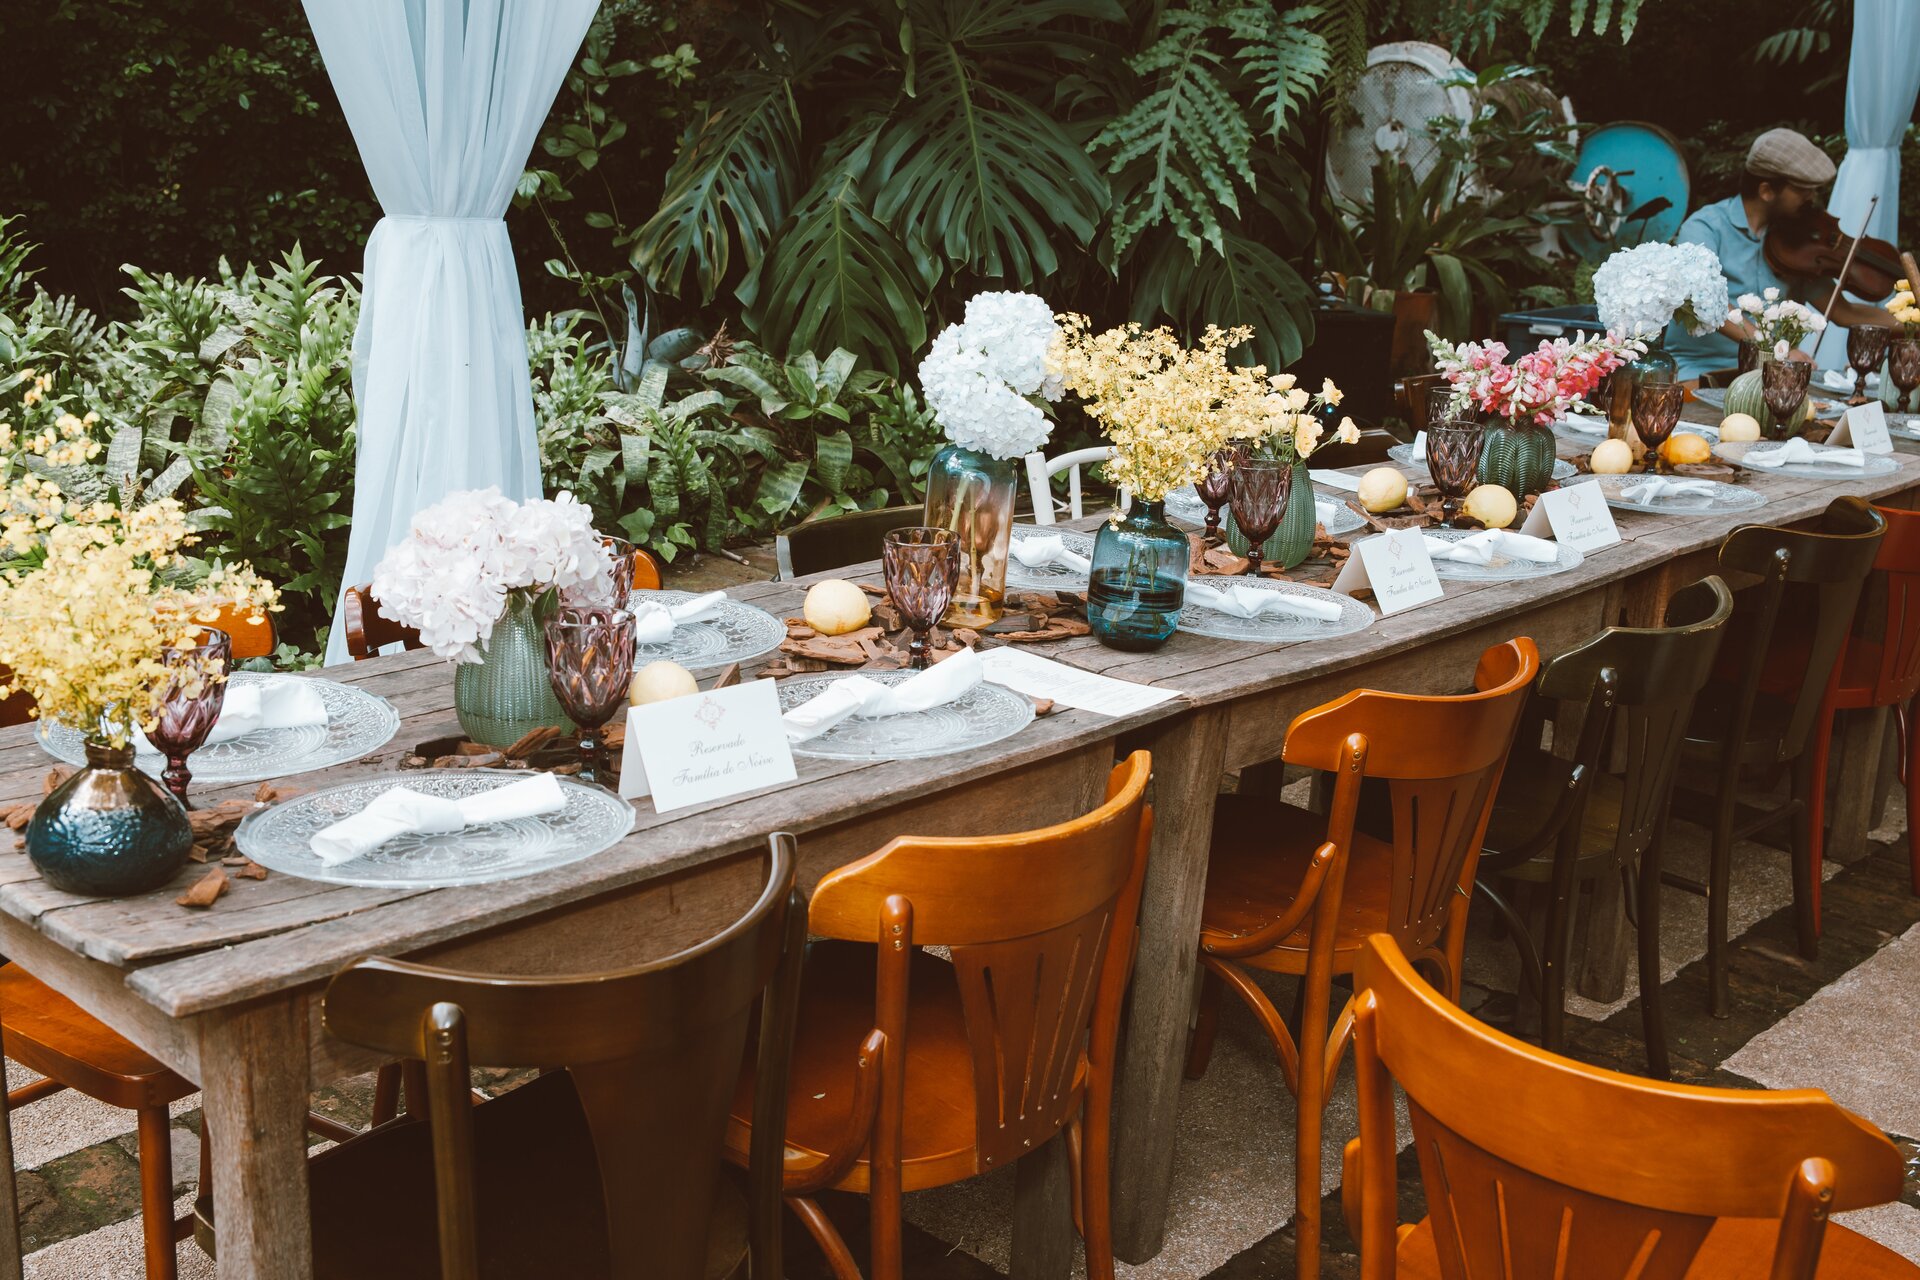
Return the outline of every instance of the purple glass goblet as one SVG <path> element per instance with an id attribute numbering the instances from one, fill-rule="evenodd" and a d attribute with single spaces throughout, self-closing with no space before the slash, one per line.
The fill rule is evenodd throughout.
<path id="1" fill-rule="evenodd" d="M 578 727 L 583 780 L 609 785 L 603 727 L 626 703 L 632 681 L 635 656 L 635 619 L 625 611 L 605 608 L 562 606 L 546 624 L 545 635 L 551 689 L 564 711 Z"/>
<path id="2" fill-rule="evenodd" d="M 168 669 L 168 681 L 157 710 L 156 722 L 146 735 L 167 761 L 161 780 L 184 807 L 191 775 L 186 763 L 189 756 L 203 745 L 223 711 L 226 681 L 231 665 L 231 637 L 222 630 L 206 628 L 195 646 L 163 648 L 160 661 Z"/>
<path id="3" fill-rule="evenodd" d="M 1893 331 L 1887 327 L 1862 325 L 1849 328 L 1847 342 L 1847 359 L 1856 376 L 1855 399 L 1864 401 L 1866 397 L 1865 384 L 1868 374 L 1879 366 L 1893 337 Z"/>
<path id="4" fill-rule="evenodd" d="M 1904 409 L 1915 388 L 1920 386 L 1920 337 L 1901 337 L 1891 342 L 1888 349 L 1888 375 L 1899 393 L 1899 408 Z"/>
<path id="5" fill-rule="evenodd" d="M 1676 428 L 1683 407 L 1685 390 L 1680 383 L 1641 384 L 1633 389 L 1632 419 L 1636 431 L 1647 448 L 1647 470 L 1654 471 L 1663 470 L 1659 450 Z"/>
<path id="6" fill-rule="evenodd" d="M 1247 576 L 1257 576 L 1260 570 L 1263 543 L 1277 531 L 1285 512 L 1293 474 L 1293 466 L 1266 459 L 1247 459 L 1237 465 L 1233 474 L 1231 505 L 1236 525 L 1249 544 Z"/>
<path id="7" fill-rule="evenodd" d="M 928 636 L 933 626 L 946 614 L 959 578 L 959 544 L 952 530 L 937 527 L 913 526 L 890 531 L 883 537 L 882 566 L 888 594 L 913 634 L 909 644 L 909 664 L 915 670 L 929 667 Z"/>
<path id="8" fill-rule="evenodd" d="M 1196 492 L 1207 508 L 1203 535 L 1209 542 L 1218 541 L 1222 507 L 1226 505 L 1230 495 L 1233 470 L 1243 453 L 1241 446 L 1229 445 L 1213 453 L 1207 473 L 1195 486 Z"/>
<path id="9" fill-rule="evenodd" d="M 1776 433 L 1783 436 L 1791 433 L 1790 425 L 1805 402 L 1813 370 L 1812 362 L 1801 360 L 1767 360 L 1760 365 L 1763 400 L 1774 418 Z"/>
<path id="10" fill-rule="evenodd" d="M 1427 461 L 1430 474 L 1442 498 L 1443 518 L 1449 525 L 1456 518 L 1459 504 L 1472 489 L 1476 480 L 1484 433 L 1483 424 L 1467 419 L 1455 419 L 1431 425 L 1427 431 Z"/>

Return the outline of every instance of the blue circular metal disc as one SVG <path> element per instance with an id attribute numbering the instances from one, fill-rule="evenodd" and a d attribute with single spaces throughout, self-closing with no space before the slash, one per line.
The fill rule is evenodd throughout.
<path id="1" fill-rule="evenodd" d="M 1572 180 L 1576 187 L 1588 185 L 1607 192 L 1610 212 L 1599 229 L 1582 219 L 1566 230 L 1566 239 L 1574 250 L 1590 261 L 1601 261 L 1615 251 L 1649 241 L 1664 242 L 1672 240 L 1687 215 L 1691 183 L 1687 164 L 1679 142 L 1660 126 L 1642 122 L 1624 121 L 1600 126 L 1588 133 L 1578 149 Z M 1648 206 L 1664 199 L 1666 206 L 1649 212 Z"/>

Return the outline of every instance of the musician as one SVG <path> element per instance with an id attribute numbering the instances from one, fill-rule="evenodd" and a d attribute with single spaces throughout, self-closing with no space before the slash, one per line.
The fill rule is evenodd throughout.
<path id="1" fill-rule="evenodd" d="M 1791 231 L 1794 224 L 1819 210 L 1819 189 L 1835 179 L 1836 165 L 1805 136 L 1791 129 L 1776 128 L 1758 136 L 1747 153 L 1739 193 L 1695 211 L 1682 225 L 1677 241 L 1704 245 L 1718 255 L 1731 298 L 1778 289 L 1777 297 L 1794 299 L 1822 311 L 1836 288 L 1833 279 L 1780 278 L 1766 260 L 1764 245 L 1769 229 Z M 1677 362 L 1679 379 L 1696 380 L 1703 371 L 1734 368 L 1738 362 L 1737 343 L 1754 336 L 1750 325 L 1732 321 L 1696 338 L 1676 321 L 1668 327 L 1664 346 Z M 1834 304 L 1830 320 L 1841 326 L 1889 323 L 1885 309 L 1853 302 L 1842 295 Z M 1807 360 L 1805 352 L 1796 351 L 1789 358 Z"/>

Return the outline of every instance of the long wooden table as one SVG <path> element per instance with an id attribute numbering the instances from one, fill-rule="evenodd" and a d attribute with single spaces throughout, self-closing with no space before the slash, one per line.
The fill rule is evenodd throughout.
<path id="1" fill-rule="evenodd" d="M 1446 596 L 1335 643 L 1266 647 L 1180 634 L 1154 654 L 1121 653 L 1081 639 L 1045 651 L 1078 667 L 1180 691 L 1184 697 L 1118 720 L 1062 709 L 994 747 L 940 759 L 857 764 L 801 759 L 794 784 L 661 817 L 643 800 L 633 833 L 603 855 L 527 878 L 430 892 L 333 887 L 282 875 L 238 884 L 210 910 L 191 911 L 173 902 L 198 866 L 161 891 L 135 898 L 95 899 L 52 890 L 22 856 L 0 864 L 0 950 L 202 1088 L 212 1140 L 220 1277 L 309 1277 L 304 1121 L 309 1090 L 377 1063 L 325 1033 L 316 997 L 331 973 L 366 954 L 403 955 L 478 969 L 532 973 L 613 967 L 673 953 L 735 919 L 755 893 L 765 833 L 785 829 L 799 834 L 804 882 L 902 832 L 935 835 L 994 834 L 1059 821 L 1096 804 L 1115 753 L 1139 746 L 1154 752 L 1157 820 L 1121 1067 L 1114 1159 L 1117 1248 L 1131 1262 L 1150 1258 L 1162 1244 L 1214 795 L 1222 772 L 1278 758 L 1291 717 L 1360 683 L 1432 694 L 1464 687 L 1483 647 L 1525 633 L 1550 656 L 1664 594 L 1674 579 L 1669 566 L 1698 564 L 1736 523 L 1803 521 L 1843 492 L 1881 499 L 1920 487 L 1920 458 L 1902 456 L 1900 472 L 1875 479 L 1756 479 L 1771 505 L 1739 519 L 1619 515 L 1624 542 L 1555 577 L 1503 583 L 1448 583 Z M 390 746 L 351 765 L 287 781 L 307 788 L 392 769 L 414 744 L 457 731 L 447 666 L 417 652 L 327 671 L 391 699 L 404 722 Z M 1017 1275 L 1058 1273 L 1066 1220 L 1057 1149 L 1023 1161 L 1015 1216 Z M 37 798 L 49 764 L 26 727 L 0 732 L 0 805 Z M 781 615 L 796 613 L 806 581 L 741 587 L 732 595 Z M 238 786 L 197 791 L 201 803 L 253 791 Z M 844 575 L 877 581 L 874 564 Z"/>

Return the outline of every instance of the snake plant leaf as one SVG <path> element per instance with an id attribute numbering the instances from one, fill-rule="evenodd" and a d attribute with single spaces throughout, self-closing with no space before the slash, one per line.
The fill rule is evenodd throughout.
<path id="1" fill-rule="evenodd" d="M 838 493 L 843 490 L 853 461 L 854 451 L 852 439 L 844 430 L 816 433 L 815 443 L 814 479 L 831 493 Z"/>

